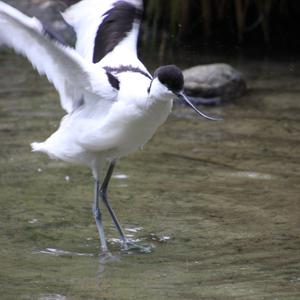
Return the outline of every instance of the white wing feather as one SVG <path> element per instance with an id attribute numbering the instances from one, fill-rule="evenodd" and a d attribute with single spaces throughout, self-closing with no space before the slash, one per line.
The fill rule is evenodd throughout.
<path id="1" fill-rule="evenodd" d="M 62 45 L 52 40 L 45 35 L 41 22 L 35 18 L 31 18 L 10 6 L 0 1 L 0 45 L 3 44 L 12 48 L 17 52 L 27 57 L 40 74 L 45 74 L 50 82 L 52 82 L 59 93 L 62 107 L 69 113 L 75 108 L 84 95 L 98 95 L 100 99 L 105 99 L 113 97 L 116 93 L 109 83 L 105 70 L 91 63 L 86 62 L 74 49 Z"/>
<path id="2" fill-rule="evenodd" d="M 66 22 L 72 26 L 76 32 L 77 37 L 76 50 L 85 58 L 92 63 L 96 36 L 98 28 L 102 23 L 108 11 L 118 2 L 127 2 L 134 5 L 137 9 L 143 10 L 143 0 L 122 0 L 124 1 L 116 0 L 84 0 L 75 4 L 69 8 L 62 14 Z M 145 71 L 147 71 L 143 64 L 139 60 L 137 57 L 137 43 L 140 25 L 139 22 L 134 22 L 131 30 L 127 35 L 114 49 L 114 50 L 107 54 L 98 64 L 102 66 L 118 67 L 118 66 L 123 64 L 141 68 Z"/>
<path id="3" fill-rule="evenodd" d="M 83 0 L 73 5 L 65 11 L 62 15 L 66 22 L 71 25 L 74 29 L 76 33 L 77 40 L 76 41 L 76 48 L 77 52 L 81 54 L 84 58 L 91 62 L 93 59 L 94 43 L 97 31 L 99 26 L 102 22 L 104 13 L 113 7 L 113 3 L 118 2 L 115 0 L 111 1 L 103 0 L 105 1 L 93 0 Z"/>

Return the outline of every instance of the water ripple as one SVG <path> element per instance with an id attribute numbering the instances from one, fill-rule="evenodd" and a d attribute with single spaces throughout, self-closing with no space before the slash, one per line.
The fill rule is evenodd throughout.
<path id="1" fill-rule="evenodd" d="M 39 299 L 40 300 L 64 300 L 68 299 L 64 296 L 59 294 L 44 294 L 40 296 Z"/>
<path id="2" fill-rule="evenodd" d="M 51 248 L 47 248 L 45 249 L 33 251 L 35 252 L 33 253 L 44 254 L 59 256 L 84 256 L 91 257 L 96 255 L 89 253 L 87 253 L 73 252 L 59 249 Z"/>

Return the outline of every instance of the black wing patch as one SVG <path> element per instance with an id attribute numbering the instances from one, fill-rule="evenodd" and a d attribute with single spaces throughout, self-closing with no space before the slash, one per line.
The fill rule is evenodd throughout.
<path id="1" fill-rule="evenodd" d="M 109 82 L 113 88 L 117 89 L 118 91 L 120 88 L 120 84 L 119 80 L 108 71 L 106 71 L 106 74 L 108 78 Z"/>
<path id="2" fill-rule="evenodd" d="M 112 8 L 105 13 L 103 21 L 99 27 L 96 35 L 95 42 L 93 58 L 93 63 L 99 62 L 103 57 L 114 49 L 127 35 L 131 30 L 136 19 L 137 20 L 141 20 L 142 16 L 142 10 L 127 2 L 123 1 L 119 1 L 114 4 Z"/>
<path id="3" fill-rule="evenodd" d="M 106 71 L 110 73 L 119 74 L 124 72 L 128 72 L 139 73 L 145 76 L 151 80 L 152 80 L 152 77 L 146 72 L 137 67 L 134 67 L 130 65 L 121 65 L 118 67 L 111 67 L 107 66 L 103 67 Z"/>

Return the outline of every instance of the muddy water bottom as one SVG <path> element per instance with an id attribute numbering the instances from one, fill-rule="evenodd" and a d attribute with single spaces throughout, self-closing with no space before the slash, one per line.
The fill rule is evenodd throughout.
<path id="1" fill-rule="evenodd" d="M 216 108 L 203 108 L 207 113 L 223 115 L 223 122 L 211 122 L 200 120 L 185 107 L 177 106 L 167 122 L 143 150 L 119 161 L 110 189 L 111 201 L 130 239 L 152 246 L 153 250 L 147 254 L 122 252 L 108 214 L 104 214 L 106 230 L 113 259 L 107 262 L 99 254 L 99 243 L 91 212 L 93 189 L 92 177 L 88 169 L 70 166 L 30 152 L 29 142 L 44 139 L 55 130 L 62 115 L 55 92 L 45 79 L 41 78 L 21 59 L 8 52 L 0 52 L 0 59 L 0 191 L 0 277 L 1 299 L 119 299 L 300 299 L 299 173 L 300 91 L 299 62 L 293 63 L 293 68 L 289 68 L 289 62 L 238 62 L 248 77 L 250 91 L 239 103 Z"/>

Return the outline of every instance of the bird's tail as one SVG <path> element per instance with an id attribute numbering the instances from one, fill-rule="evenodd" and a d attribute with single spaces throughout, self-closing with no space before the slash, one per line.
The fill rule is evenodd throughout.
<path id="1" fill-rule="evenodd" d="M 43 146 L 44 143 L 34 142 L 32 143 L 31 144 L 32 152 L 44 152 L 45 150 Z"/>

